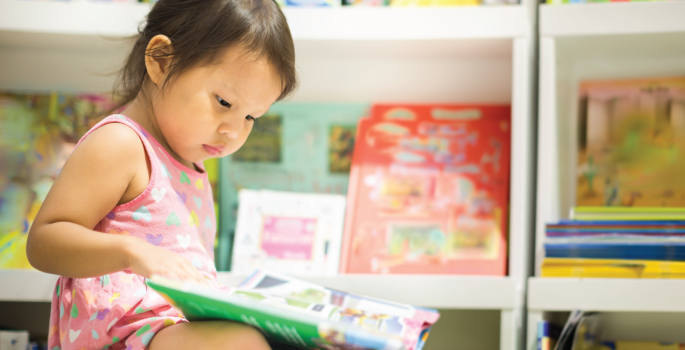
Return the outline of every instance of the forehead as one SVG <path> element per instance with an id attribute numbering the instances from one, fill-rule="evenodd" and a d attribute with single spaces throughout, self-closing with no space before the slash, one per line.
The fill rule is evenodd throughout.
<path id="1" fill-rule="evenodd" d="M 220 78 L 232 78 L 239 77 L 245 79 L 251 79 L 268 80 L 269 83 L 273 83 L 273 81 L 278 81 L 280 86 L 280 77 L 273 64 L 263 55 L 257 53 L 246 51 L 242 46 L 235 46 L 222 51 L 212 65 L 213 69 L 213 74 L 218 74 Z"/>

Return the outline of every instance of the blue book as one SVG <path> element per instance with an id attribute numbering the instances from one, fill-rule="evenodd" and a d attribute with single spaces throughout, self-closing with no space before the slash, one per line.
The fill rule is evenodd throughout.
<path id="1" fill-rule="evenodd" d="M 538 322 L 537 341 L 537 350 L 553 350 L 555 346 L 561 332 L 562 328 L 555 324 L 543 320 L 543 321 Z"/>
<path id="2" fill-rule="evenodd" d="M 595 236 L 620 236 L 624 235 L 651 236 L 662 236 L 669 237 L 685 235 L 685 222 L 679 221 L 656 221 L 646 222 L 634 221 L 630 222 L 626 221 L 585 222 L 581 221 L 563 220 L 558 223 L 550 223 L 546 225 L 546 236 L 551 237 Z"/>
<path id="3" fill-rule="evenodd" d="M 598 259 L 616 259 L 639 260 L 654 260 L 685 261 L 685 243 L 679 242 L 657 243 L 630 242 L 620 243 L 607 242 L 609 243 L 546 243 L 545 248 L 546 252 L 544 256 L 552 258 L 575 258 Z"/>
<path id="4" fill-rule="evenodd" d="M 577 228 L 568 228 L 564 229 L 560 228 L 547 228 L 546 232 L 548 236 L 572 235 L 593 234 L 631 234 L 654 235 L 672 235 L 685 234 L 685 228 L 681 229 L 663 228 L 658 229 L 652 228 L 593 228 L 589 229 Z"/>
<path id="5" fill-rule="evenodd" d="M 600 221 L 580 221 L 574 220 L 562 219 L 556 225 L 566 225 L 589 226 L 685 226 L 685 221 L 680 221 L 676 220 L 672 221 L 628 221 L 622 220 Z"/>

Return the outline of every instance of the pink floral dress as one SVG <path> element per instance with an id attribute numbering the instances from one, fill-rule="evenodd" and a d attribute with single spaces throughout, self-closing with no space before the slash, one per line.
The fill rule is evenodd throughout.
<path id="1" fill-rule="evenodd" d="M 95 130 L 109 123 L 120 123 L 131 127 L 140 137 L 151 163 L 151 175 L 149 184 L 142 194 L 130 202 L 117 206 L 98 223 L 94 230 L 108 234 L 129 235 L 144 240 L 150 244 L 168 249 L 188 259 L 216 288 L 220 287 L 216 280 L 216 270 L 213 259 L 213 248 L 216 231 L 216 221 L 212 193 L 206 172 L 200 164 L 195 165 L 200 171 L 186 167 L 171 157 L 157 141 L 139 125 L 123 115 L 114 115 L 106 118 L 91 129 L 82 140 Z M 48 343 L 49 350 L 92 349 L 145 349 L 156 332 L 168 326 L 181 322 L 187 322 L 180 313 L 146 285 L 143 277 L 127 270 L 99 277 L 78 279 L 63 277 L 59 278 L 53 295 Z"/>

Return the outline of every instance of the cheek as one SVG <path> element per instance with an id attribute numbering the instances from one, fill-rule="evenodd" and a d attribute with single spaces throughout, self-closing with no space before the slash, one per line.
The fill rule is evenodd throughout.
<path id="1" fill-rule="evenodd" d="M 210 132 L 211 118 L 210 114 L 207 110 L 207 106 L 192 99 L 187 99 L 188 103 L 178 103 L 170 101 L 159 106 L 157 118 L 160 128 L 164 134 L 165 138 L 171 138 L 174 140 L 166 140 L 179 143 L 191 141 L 199 136 L 203 136 Z"/>

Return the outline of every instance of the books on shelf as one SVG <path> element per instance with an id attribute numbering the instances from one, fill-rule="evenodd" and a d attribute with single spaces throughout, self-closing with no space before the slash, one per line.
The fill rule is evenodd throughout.
<path id="1" fill-rule="evenodd" d="M 541 268 L 541 276 L 546 277 L 648 278 L 685 278 L 685 221 L 582 221 L 565 220 L 555 223 L 546 225 L 545 256 Z M 655 208 L 660 209 L 678 210 L 676 208 Z M 609 209 L 623 209 L 621 208 L 605 208 Z"/>
<path id="2" fill-rule="evenodd" d="M 510 137 L 510 106 L 444 105 L 374 105 L 369 117 L 359 122 L 350 178 L 341 268 L 343 273 L 414 273 L 504 275 L 506 271 L 506 241 L 508 216 Z"/>
<path id="3" fill-rule="evenodd" d="M 664 278 L 682 278 L 682 263 L 685 259 L 685 182 L 681 181 L 685 173 L 685 77 L 657 77 L 639 79 L 590 81 L 581 82 L 579 90 L 576 207 L 571 210 L 571 219 L 548 224 L 546 228 L 545 257 L 542 266 L 544 276 Z"/>
<path id="4" fill-rule="evenodd" d="M 579 310 L 573 310 L 569 316 L 561 332 L 558 332 L 559 327 L 549 321 L 545 320 L 538 322 L 538 350 L 587 350 L 591 349 L 604 350 L 680 350 L 685 349 L 685 344 L 681 343 L 650 341 L 618 340 L 606 339 L 603 327 L 602 313 L 586 312 Z M 552 343 L 557 344 L 550 347 L 545 347 L 548 339 Z M 557 331 L 550 331 L 551 328 Z"/>
<path id="5" fill-rule="evenodd" d="M 598 236 L 602 237 L 611 236 L 629 235 L 646 237 L 651 236 L 665 236 L 674 237 L 685 236 L 685 221 L 585 221 L 561 220 L 559 223 L 546 224 L 546 235 L 551 238 L 564 237 L 583 237 Z"/>
<path id="6" fill-rule="evenodd" d="M 585 207 L 581 206 L 572 208 L 571 215 L 571 219 L 577 220 L 600 221 L 606 220 L 641 221 L 681 221 L 685 222 L 685 207 L 617 207 L 605 206 Z"/>
<path id="7" fill-rule="evenodd" d="M 548 241 L 545 245 L 546 257 L 559 258 L 613 259 L 636 260 L 656 260 L 679 261 L 685 261 L 685 241 L 679 241 L 675 242 L 667 241 L 659 241 L 643 242 L 640 240 L 631 240 L 623 242 L 595 242 L 591 241 L 581 242 L 577 242 L 551 243 Z"/>
<path id="8" fill-rule="evenodd" d="M 578 141 L 576 195 L 576 205 L 580 207 L 685 207 L 685 149 L 685 77 L 653 78 L 622 80 L 584 81 L 580 83 L 578 115 Z M 658 217 L 648 208 L 644 214 L 645 219 Z M 674 219 L 670 214 L 663 219 Z M 623 213 L 611 213 L 619 216 Z"/>
<path id="9" fill-rule="evenodd" d="M 7 92 L 0 92 L 0 268 L 31 268 L 26 255 L 26 243 L 29 230 L 56 177 L 80 138 L 84 134 L 103 117 L 102 112 L 114 107 L 112 101 L 104 95 L 88 94 L 70 94 L 54 92 L 43 94 L 23 94 Z"/>
<path id="10" fill-rule="evenodd" d="M 242 189 L 239 194 L 239 206 L 234 247 L 232 269 L 235 273 L 247 275 L 256 269 L 268 269 L 272 271 L 307 276 L 334 276 L 338 273 L 345 207 L 345 197 L 341 195 L 311 194 L 258 190 L 250 190 Z"/>
<path id="11" fill-rule="evenodd" d="M 556 346 L 557 341 L 561 332 L 561 327 L 552 323 L 548 321 L 543 320 L 538 322 L 537 335 L 537 350 L 554 350 Z"/>
<path id="12" fill-rule="evenodd" d="M 586 278 L 635 278 L 658 279 L 681 279 L 685 278 L 685 262 L 665 261 L 627 260 L 613 259 L 587 259 L 565 258 L 544 258 L 542 263 L 541 274 L 542 277 L 563 277 Z"/>
<path id="13" fill-rule="evenodd" d="M 271 106 L 268 113 L 259 118 L 246 142 L 237 152 L 223 160 L 224 164 L 221 181 L 222 189 L 221 205 L 224 209 L 221 218 L 219 246 L 217 257 L 217 269 L 226 270 L 232 260 L 230 254 L 236 227 L 237 213 L 239 206 L 238 195 L 239 189 L 263 189 L 279 191 L 347 195 L 349 176 L 357 123 L 360 118 L 367 115 L 370 105 L 363 103 L 304 103 L 280 102 Z"/>
<path id="14" fill-rule="evenodd" d="M 311 349 L 315 348 L 336 349 L 357 349 L 420 350 L 424 345 L 431 327 L 440 317 L 436 310 L 428 309 L 345 293 L 271 272 L 257 271 L 236 288 L 228 290 L 218 290 L 192 284 L 185 284 L 161 278 L 148 279 L 148 285 L 181 311 L 189 321 L 224 319 L 248 324 L 261 330 L 273 348 Z"/>

